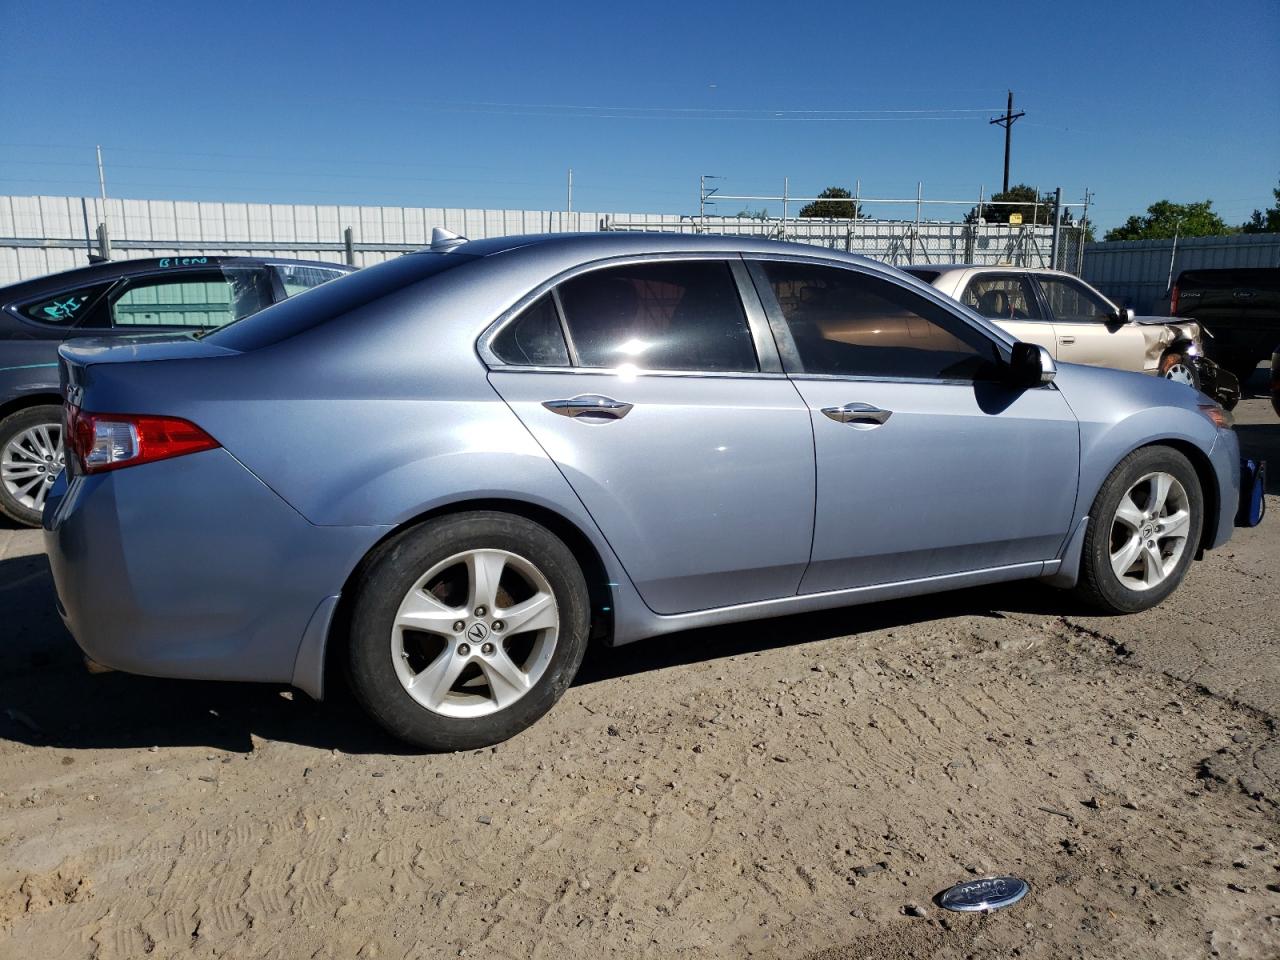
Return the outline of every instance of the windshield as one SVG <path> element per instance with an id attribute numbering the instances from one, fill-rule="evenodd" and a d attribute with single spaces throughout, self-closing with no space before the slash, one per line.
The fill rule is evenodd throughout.
<path id="1" fill-rule="evenodd" d="M 412 253 L 347 275 L 317 287 L 304 296 L 293 297 L 252 316 L 241 319 L 205 334 L 210 341 L 237 351 L 249 351 L 282 341 L 370 303 L 412 284 L 478 258 L 462 254 Z"/>

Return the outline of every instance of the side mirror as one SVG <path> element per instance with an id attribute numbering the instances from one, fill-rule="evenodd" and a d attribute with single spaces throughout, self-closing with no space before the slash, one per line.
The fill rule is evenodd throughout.
<path id="1" fill-rule="evenodd" d="M 1123 325 L 1134 322 L 1135 317 L 1135 313 L 1133 309 L 1125 307 L 1121 307 L 1111 311 L 1108 315 L 1108 319 L 1112 322 Z"/>
<path id="2" fill-rule="evenodd" d="M 1029 388 L 1046 384 L 1052 381 L 1056 374 L 1056 366 L 1048 351 L 1039 345 L 1023 342 L 1013 344 L 1008 370 L 1008 379 L 1011 385 L 1020 388 Z"/>

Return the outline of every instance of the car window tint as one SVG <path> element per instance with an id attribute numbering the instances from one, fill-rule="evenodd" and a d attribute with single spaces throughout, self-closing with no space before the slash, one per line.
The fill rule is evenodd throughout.
<path id="1" fill-rule="evenodd" d="M 106 287 L 100 284 L 44 297 L 18 306 L 19 313 L 31 320 L 49 324 L 70 326 L 81 322 L 91 310 L 94 301 Z"/>
<path id="2" fill-rule="evenodd" d="M 529 306 L 514 320 L 502 329 L 491 345 L 496 356 L 507 363 L 521 365 L 552 366 L 569 366 L 569 356 L 557 309 L 551 294 L 546 294 Z"/>
<path id="3" fill-rule="evenodd" d="M 565 282 L 559 289 L 567 326 L 582 367 L 612 367 L 627 365 L 656 370 L 747 372 L 759 370 L 751 335 L 730 268 L 725 262 L 711 260 L 636 264 L 593 271 Z"/>
<path id="4" fill-rule="evenodd" d="M 1107 320 L 1111 311 L 1110 307 L 1103 298 L 1078 281 L 1059 277 L 1039 277 L 1038 282 L 1048 302 L 1053 319 L 1065 322 L 1095 322 Z"/>
<path id="5" fill-rule="evenodd" d="M 977 276 L 970 281 L 960 299 L 962 303 L 974 309 L 985 317 L 997 320 L 1042 320 L 1042 313 L 1030 283 L 1025 277 L 1010 275 Z"/>
<path id="6" fill-rule="evenodd" d="M 972 380 L 991 375 L 998 355 L 993 342 L 937 304 L 891 281 L 850 270 L 798 263 L 768 262 L 763 267 L 797 348 L 804 372 L 817 374 L 896 378 Z"/>
<path id="7" fill-rule="evenodd" d="M 111 324 L 118 327 L 138 326 L 217 327 L 257 312 L 272 303 L 262 270 L 228 268 L 216 271 L 184 272 L 170 276 L 139 278 L 130 282 L 123 292 L 113 298 L 110 309 Z"/>
<path id="8" fill-rule="evenodd" d="M 273 267 L 279 277 L 287 297 L 291 297 L 329 281 L 343 276 L 348 272 L 332 268 L 291 264 L 280 264 Z"/>

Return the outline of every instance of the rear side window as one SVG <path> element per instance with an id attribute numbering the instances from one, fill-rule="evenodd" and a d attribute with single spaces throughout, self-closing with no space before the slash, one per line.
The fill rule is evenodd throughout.
<path id="1" fill-rule="evenodd" d="M 1030 282 L 1025 277 L 1014 275 L 987 275 L 976 277 L 970 281 L 960 299 L 962 303 L 974 309 L 982 315 L 991 319 L 1009 321 L 1042 319 L 1042 313 Z"/>
<path id="2" fill-rule="evenodd" d="M 348 271 L 325 267 L 290 264 L 280 264 L 272 267 L 279 278 L 287 298 L 293 296 L 345 275 Z"/>
<path id="3" fill-rule="evenodd" d="M 178 273 L 156 277 L 146 277 L 130 280 L 121 292 L 113 293 L 109 312 L 111 325 L 115 327 L 151 326 L 195 328 L 218 327 L 262 310 L 272 302 L 265 275 L 260 269 L 227 268 L 220 270 Z"/>
<path id="4" fill-rule="evenodd" d="M 18 306 L 18 312 L 27 319 L 41 323 L 63 326 L 73 326 L 83 321 L 92 309 L 94 302 L 106 288 L 107 284 L 99 284 L 44 297 Z"/>
<path id="5" fill-rule="evenodd" d="M 495 355 L 506 363 L 517 365 L 550 366 L 569 366 L 570 360 L 558 312 L 552 296 L 549 292 L 529 306 L 514 320 L 503 328 L 491 345 Z"/>
<path id="6" fill-rule="evenodd" d="M 886 378 L 975 380 L 993 373 L 998 355 L 994 343 L 939 305 L 892 281 L 850 270 L 801 263 L 767 262 L 762 265 L 797 348 L 804 372 L 814 374 Z"/>
<path id="7" fill-rule="evenodd" d="M 305 297 L 296 297 L 279 303 L 249 318 L 239 320 L 207 335 L 210 341 L 237 351 L 255 350 L 285 340 L 373 302 L 417 282 L 479 258 L 474 256 L 455 252 L 446 254 L 430 253 L 411 253 L 347 275 L 334 282 L 323 284 Z"/>
<path id="8" fill-rule="evenodd" d="M 580 366 L 610 368 L 629 364 L 641 369 L 722 372 L 754 372 L 760 368 L 734 278 L 727 263 L 709 260 L 634 264 L 592 271 L 567 281 L 558 288 L 565 320 Z"/>

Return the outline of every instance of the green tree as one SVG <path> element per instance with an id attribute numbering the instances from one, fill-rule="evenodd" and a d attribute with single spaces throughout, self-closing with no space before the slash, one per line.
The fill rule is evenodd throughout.
<path id="1" fill-rule="evenodd" d="M 769 219 L 769 212 L 768 208 L 764 208 L 757 210 L 752 210 L 747 207 L 735 214 L 735 217 L 742 219 L 752 219 L 765 220 Z"/>
<path id="2" fill-rule="evenodd" d="M 852 199 L 852 194 L 846 188 L 831 186 L 821 192 L 818 200 L 807 204 L 800 209 L 798 216 L 802 218 L 835 218 L 854 219 L 862 216 L 860 205 Z"/>
<path id="3" fill-rule="evenodd" d="M 1184 237 L 1228 235 L 1237 229 L 1230 226 L 1213 210 L 1211 200 L 1185 204 L 1162 200 L 1149 206 L 1145 215 L 1130 216 L 1123 224 L 1108 231 L 1104 236 L 1106 241 L 1123 240 L 1168 239 L 1178 236 Z"/>
<path id="4" fill-rule="evenodd" d="M 1008 223 L 1012 213 L 1021 213 L 1023 224 L 1053 225 L 1054 219 L 1054 193 L 1046 193 L 1040 197 L 1038 206 L 1035 188 L 1025 184 L 1018 184 L 1005 191 L 994 194 L 990 199 L 990 203 L 1007 205 L 982 205 L 981 218 L 988 223 Z M 979 218 L 978 207 L 973 207 L 965 217 L 966 223 L 976 223 Z M 1062 223 L 1069 226 L 1072 222 L 1070 211 L 1064 208 Z"/>
<path id="5" fill-rule="evenodd" d="M 1265 233 L 1280 232 L 1280 185 L 1272 190 L 1275 202 L 1271 208 L 1265 211 L 1257 209 L 1254 210 L 1249 220 L 1242 225 L 1241 230 L 1246 233 Z"/>

